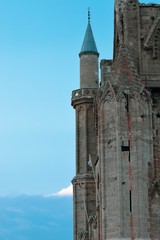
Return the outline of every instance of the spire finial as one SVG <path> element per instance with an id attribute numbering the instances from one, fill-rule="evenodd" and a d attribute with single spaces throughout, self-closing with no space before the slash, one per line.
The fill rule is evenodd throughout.
<path id="1" fill-rule="evenodd" d="M 90 7 L 88 7 L 88 23 L 90 23 Z"/>

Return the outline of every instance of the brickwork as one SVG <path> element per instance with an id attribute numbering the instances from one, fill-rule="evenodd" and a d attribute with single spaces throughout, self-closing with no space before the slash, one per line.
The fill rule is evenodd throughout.
<path id="1" fill-rule="evenodd" d="M 160 5 L 156 4 L 143 4 L 138 2 L 138 0 L 115 0 L 115 14 L 114 19 L 115 23 L 114 36 L 114 56 L 113 60 L 102 60 L 100 65 L 101 73 L 101 79 L 99 85 L 97 85 L 98 67 L 98 54 L 80 54 L 80 89 L 73 91 L 72 98 L 72 104 L 76 111 L 76 175 L 73 180 L 74 192 L 74 240 L 80 239 L 95 240 L 160 240 L 160 14 Z M 91 153 L 91 164 L 88 164 L 88 157 Z M 84 188 L 78 188 L 84 184 Z"/>

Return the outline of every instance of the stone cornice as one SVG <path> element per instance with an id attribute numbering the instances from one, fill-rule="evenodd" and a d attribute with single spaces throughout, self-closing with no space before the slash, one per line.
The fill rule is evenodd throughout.
<path id="1" fill-rule="evenodd" d="M 74 183 L 78 183 L 79 184 L 81 182 L 86 182 L 90 181 L 93 182 L 94 181 L 94 177 L 93 174 L 79 174 L 75 176 L 72 181 L 72 185 Z"/>
<path id="2" fill-rule="evenodd" d="M 75 108 L 76 105 L 83 103 L 93 102 L 94 97 L 95 98 L 97 91 L 97 89 L 95 88 L 81 88 L 83 89 L 78 89 L 73 91 L 72 94 L 71 105 Z"/>

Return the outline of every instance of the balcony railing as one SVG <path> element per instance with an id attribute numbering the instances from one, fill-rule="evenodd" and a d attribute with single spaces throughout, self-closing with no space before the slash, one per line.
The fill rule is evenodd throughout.
<path id="1" fill-rule="evenodd" d="M 97 90 L 96 88 L 84 88 L 82 89 L 78 89 L 73 91 L 72 94 L 72 101 L 77 99 L 86 97 L 93 98 L 95 97 Z"/>

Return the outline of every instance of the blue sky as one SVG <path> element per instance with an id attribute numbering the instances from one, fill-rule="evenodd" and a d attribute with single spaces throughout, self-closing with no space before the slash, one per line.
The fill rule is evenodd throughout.
<path id="1" fill-rule="evenodd" d="M 87 9 L 89 5 L 91 9 L 91 22 L 97 45 L 100 54 L 100 58 L 112 58 L 113 6 L 113 1 L 101 1 L 101 5 L 97 1 L 53 0 L 6 0 L 4 1 L 0 0 L 0 7 L 0 86 L 0 144 L 1 148 L 0 155 L 0 195 L 13 195 L 26 194 L 30 195 L 41 194 L 50 194 L 59 191 L 63 188 L 68 187 L 75 173 L 75 126 L 74 111 L 70 105 L 72 90 L 79 88 L 79 58 L 78 54 L 80 50 L 87 25 Z"/>
<path id="2" fill-rule="evenodd" d="M 72 202 L 70 198 L 44 198 L 41 196 L 23 196 L 19 197 L 13 198 L 10 197 L 0 198 L 0 240 L 39 240 L 68 239 L 72 240 Z"/>

